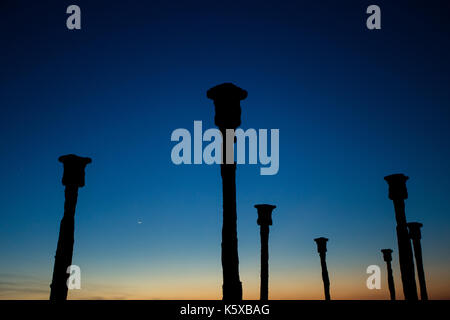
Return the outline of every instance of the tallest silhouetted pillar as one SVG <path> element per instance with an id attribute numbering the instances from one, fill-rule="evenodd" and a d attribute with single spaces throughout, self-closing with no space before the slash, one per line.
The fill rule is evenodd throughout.
<path id="1" fill-rule="evenodd" d="M 428 300 L 426 285 L 425 275 L 424 271 L 422 255 L 421 240 L 421 230 L 422 224 L 418 222 L 412 222 L 408 223 L 409 233 L 411 239 L 413 243 L 414 251 L 415 258 L 416 262 L 418 277 L 420 289 L 421 300 Z"/>
<path id="2" fill-rule="evenodd" d="M 214 101 L 215 109 L 215 123 L 219 128 L 222 134 L 222 159 L 221 170 L 223 193 L 223 217 L 222 240 L 223 298 L 223 300 L 229 301 L 232 300 L 237 301 L 242 300 L 242 285 L 239 275 L 239 262 L 238 251 L 237 228 L 236 193 L 236 186 L 235 182 L 236 166 L 234 159 L 227 161 L 227 146 L 234 146 L 234 135 L 228 139 L 233 139 L 227 143 L 226 129 L 231 129 L 235 130 L 241 123 L 241 112 L 240 101 L 247 97 L 246 91 L 230 83 L 225 83 L 212 88 L 207 91 L 207 97 Z"/>
<path id="3" fill-rule="evenodd" d="M 62 183 L 65 187 L 65 192 L 64 215 L 61 221 L 60 230 L 55 259 L 52 282 L 50 286 L 51 287 L 50 300 L 55 301 L 62 301 L 66 300 L 68 291 L 67 283 L 68 275 L 67 270 L 72 262 L 74 239 L 74 224 L 75 210 L 77 202 L 78 188 L 85 186 L 85 166 L 91 162 L 90 158 L 79 157 L 71 154 L 59 157 L 59 161 L 63 163 L 64 169 Z"/>
<path id="4" fill-rule="evenodd" d="M 405 205 L 404 200 L 408 198 L 406 183 L 408 177 L 402 174 L 395 174 L 384 177 L 389 186 L 389 198 L 393 201 L 397 225 L 396 229 L 397 233 L 399 260 L 404 295 L 406 300 L 417 300 L 417 290 L 415 281 L 415 277 L 413 255 L 407 227 L 407 224 L 405 212 Z"/>

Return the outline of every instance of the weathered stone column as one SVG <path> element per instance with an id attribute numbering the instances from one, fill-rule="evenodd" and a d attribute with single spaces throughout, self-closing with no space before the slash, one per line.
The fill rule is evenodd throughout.
<path id="1" fill-rule="evenodd" d="M 90 158 L 79 157 L 71 154 L 59 157 L 59 161 L 63 163 L 64 169 L 62 183 L 65 187 L 65 192 L 64 215 L 61 221 L 60 230 L 55 259 L 52 282 L 51 286 L 50 301 L 62 301 L 66 300 L 68 291 L 67 282 L 69 275 L 67 272 L 68 267 L 72 264 L 72 260 L 74 239 L 74 221 L 78 192 L 78 188 L 85 186 L 85 166 L 91 162 Z"/>
<path id="2" fill-rule="evenodd" d="M 391 249 L 382 249 L 381 251 L 383 255 L 383 258 L 386 263 L 387 267 L 388 281 L 388 286 L 390 293 L 391 300 L 396 300 L 395 291 L 395 287 L 394 283 L 393 274 L 391 263 L 392 259 L 392 254 L 393 250 Z"/>
<path id="3" fill-rule="evenodd" d="M 396 229 L 397 233 L 399 260 L 404 295 L 406 300 L 410 300 L 414 301 L 418 299 L 415 278 L 413 255 L 407 227 L 407 224 L 405 212 L 405 205 L 404 200 L 408 198 L 406 182 L 409 178 L 402 174 L 395 174 L 384 177 L 389 186 L 389 198 L 393 201 L 397 225 Z"/>
<path id="4" fill-rule="evenodd" d="M 260 300 L 268 301 L 268 289 L 269 267 L 268 261 L 269 257 L 268 243 L 269 235 L 269 226 L 272 225 L 272 211 L 277 207 L 273 205 L 263 204 L 258 204 L 260 205 L 255 205 L 258 215 L 257 223 L 260 227 L 261 245 L 261 271 L 260 278 L 261 276 L 260 293 Z"/>
<path id="5" fill-rule="evenodd" d="M 422 224 L 417 222 L 412 222 L 407 224 L 408 225 L 410 238 L 412 239 L 417 269 L 419 283 L 420 289 L 421 300 L 428 300 L 426 285 L 425 275 L 423 265 L 422 253 L 421 242 L 421 230 Z"/>
<path id="6" fill-rule="evenodd" d="M 314 239 L 314 240 L 317 244 L 317 249 L 320 256 L 322 273 L 322 277 L 324 285 L 325 300 L 330 300 L 330 284 L 327 267 L 326 261 L 327 243 L 328 239 L 323 237 L 322 237 Z"/>
<path id="7" fill-rule="evenodd" d="M 230 301 L 238 301 L 242 300 L 242 284 L 239 277 L 239 263 L 238 250 L 237 227 L 236 194 L 235 173 L 236 175 L 236 164 L 234 160 L 230 163 L 226 162 L 227 156 L 226 152 L 227 140 L 226 129 L 231 129 L 235 130 L 241 123 L 241 112 L 240 101 L 247 97 L 246 91 L 230 83 L 225 83 L 212 88 L 207 91 L 207 97 L 214 101 L 215 109 L 215 123 L 219 128 L 222 134 L 223 139 L 222 148 L 222 159 L 221 170 L 223 193 L 223 217 L 222 240 L 223 300 Z M 227 143 L 234 145 L 234 136 L 232 141 Z"/>

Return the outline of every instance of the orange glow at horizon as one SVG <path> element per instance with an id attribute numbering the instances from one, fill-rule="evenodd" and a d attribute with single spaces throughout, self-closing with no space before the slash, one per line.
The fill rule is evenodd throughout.
<path id="1" fill-rule="evenodd" d="M 82 285 L 81 290 L 70 290 L 68 300 L 221 300 L 221 281 L 220 277 L 186 278 L 179 275 L 175 277 L 152 278 L 116 279 L 115 283 L 99 282 L 86 280 Z M 323 286 L 320 274 L 299 275 L 275 274 L 270 278 L 269 295 L 270 300 L 323 300 Z M 359 275 L 350 273 L 336 278 L 331 278 L 331 299 L 336 300 L 389 300 L 389 294 L 386 283 L 383 278 L 381 290 L 370 290 L 365 287 L 366 275 Z M 48 285 L 41 284 L 28 289 L 24 287 L 15 292 L 0 292 L 0 299 L 23 300 L 33 299 L 40 300 L 47 300 L 49 296 L 49 290 Z M 450 300 L 449 288 L 450 282 L 445 276 L 437 281 L 428 281 L 429 298 L 433 300 Z M 259 300 L 259 274 L 251 275 L 244 271 L 242 276 L 244 300 Z M 402 301 L 403 297 L 400 278 L 396 277 L 396 287 L 397 299 Z"/>

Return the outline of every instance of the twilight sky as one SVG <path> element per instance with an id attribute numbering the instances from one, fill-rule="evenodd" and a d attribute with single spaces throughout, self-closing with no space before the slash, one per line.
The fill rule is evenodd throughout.
<path id="1" fill-rule="evenodd" d="M 83 289 L 69 292 L 69 299 L 220 299 L 222 281 L 220 252 L 222 209 L 220 169 L 217 165 L 174 165 L 171 161 L 171 132 L 179 127 L 193 131 L 193 120 L 202 120 L 204 130 L 214 127 L 214 106 L 206 97 L 206 89 L 223 82 L 232 82 L 248 91 L 248 98 L 242 102 L 242 128 L 280 129 L 280 169 L 276 176 L 260 176 L 259 165 L 239 165 L 237 171 L 238 230 L 241 277 L 245 299 L 259 299 L 259 235 L 255 203 L 275 203 L 270 238 L 270 299 L 323 299 L 319 258 L 313 238 L 320 236 L 330 237 L 327 259 L 333 299 L 388 299 L 385 268 L 380 249 L 394 249 L 394 273 L 398 297 L 402 298 L 393 206 L 383 176 L 400 172 L 409 176 L 406 206 L 407 220 L 423 222 L 422 243 L 429 298 L 450 299 L 450 126 L 449 1 L 315 1 L 113 1 L 34 1 L 2 0 L 0 10 L 0 299 L 48 299 L 59 227 L 63 212 L 62 166 L 57 160 L 60 155 L 73 153 L 94 159 L 86 170 L 86 186 L 79 191 L 73 263 L 81 267 Z M 72 3 L 81 6 L 82 30 L 69 32 L 66 27 L 66 7 Z M 370 31 L 365 27 L 367 5 L 379 4 L 382 14 L 382 30 Z M 374 263 L 382 268 L 382 290 L 366 289 L 366 268 Z"/>

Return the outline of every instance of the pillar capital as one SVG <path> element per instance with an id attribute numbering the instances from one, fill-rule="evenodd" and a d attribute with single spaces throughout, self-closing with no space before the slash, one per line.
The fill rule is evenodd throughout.
<path id="1" fill-rule="evenodd" d="M 62 180 L 62 184 L 66 186 L 69 185 L 74 185 L 82 188 L 85 184 L 85 169 L 86 165 L 92 162 L 91 158 L 85 157 L 80 157 L 73 154 L 70 154 L 59 157 L 59 162 L 63 163 L 64 171 Z"/>
<path id="2" fill-rule="evenodd" d="M 257 210 L 258 215 L 257 224 L 260 225 L 272 225 L 272 212 L 276 207 L 275 205 L 263 204 L 258 204 L 254 206 Z"/>
<path id="3" fill-rule="evenodd" d="M 215 110 L 215 123 L 221 130 L 228 129 L 236 129 L 241 123 L 241 113 L 240 100 L 244 100 L 247 96 L 247 91 L 242 89 L 231 83 L 224 83 L 211 88 L 207 92 L 207 98 L 214 100 Z"/>
<path id="4" fill-rule="evenodd" d="M 317 243 L 317 248 L 319 253 L 325 253 L 327 250 L 327 241 L 330 240 L 324 237 L 320 237 L 313 240 Z"/>
<path id="5" fill-rule="evenodd" d="M 416 222 L 409 222 L 411 223 L 407 223 L 407 224 L 409 231 L 409 235 L 411 239 L 416 240 L 420 240 L 421 238 L 421 230 L 420 230 L 423 225 L 422 223 Z"/>
<path id="6" fill-rule="evenodd" d="M 381 252 L 382 252 L 384 261 L 388 262 L 392 261 L 392 254 L 393 250 L 391 249 L 382 249 Z"/>
<path id="7" fill-rule="evenodd" d="M 408 198 L 407 188 L 406 185 L 406 181 L 410 178 L 402 174 L 393 174 L 385 177 L 384 178 L 387 182 L 389 186 L 389 199 L 394 200 L 403 200 Z"/>

